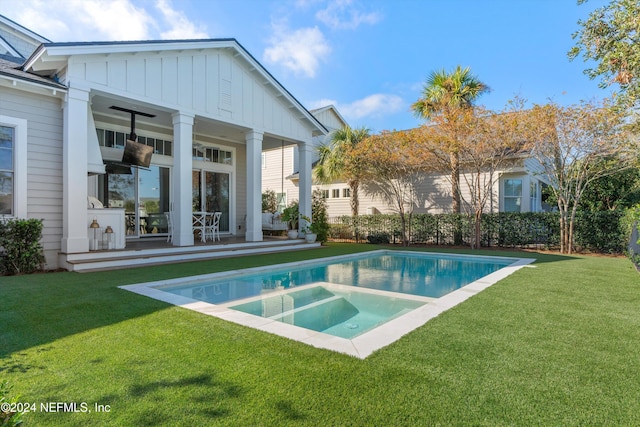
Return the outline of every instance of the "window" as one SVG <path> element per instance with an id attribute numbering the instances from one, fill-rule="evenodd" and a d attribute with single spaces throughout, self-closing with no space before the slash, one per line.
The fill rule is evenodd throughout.
<path id="1" fill-rule="evenodd" d="M 332 192 L 332 198 L 339 198 L 340 196 L 340 190 L 338 189 L 333 189 Z"/>
<path id="2" fill-rule="evenodd" d="M 504 212 L 521 212 L 522 184 L 522 179 L 504 179 L 504 193 L 503 197 L 504 203 Z"/>
<path id="3" fill-rule="evenodd" d="M 287 201 L 286 194 L 287 193 L 276 193 L 277 205 L 277 211 L 282 213 L 287 206 L 286 199 Z"/>
<path id="4" fill-rule="evenodd" d="M 328 199 L 329 197 L 329 190 L 319 190 L 322 198 L 324 199 Z"/>
<path id="5" fill-rule="evenodd" d="M 7 216 L 18 218 L 27 218 L 27 120 L 0 115 L 0 217 Z"/>
<path id="6" fill-rule="evenodd" d="M 13 127 L 4 126 L 0 126 L 0 215 L 14 216 L 14 151 L 15 150 L 14 135 L 15 131 Z"/>
<path id="7" fill-rule="evenodd" d="M 96 129 L 99 145 L 101 146 L 113 148 L 124 149 L 126 139 L 129 139 L 129 134 L 108 130 L 100 129 Z M 148 137 L 139 136 L 137 140 L 139 143 L 153 147 L 153 153 L 162 155 L 171 156 L 172 154 L 172 141 Z"/>
<path id="8" fill-rule="evenodd" d="M 533 180 L 532 180 L 530 184 L 530 211 L 533 212 L 537 212 L 540 210 L 539 207 L 538 198 L 539 186 L 537 181 Z"/>
<path id="9" fill-rule="evenodd" d="M 351 193 L 349 188 L 344 188 L 343 191 L 343 197 L 345 198 L 349 198 L 351 197 Z"/>

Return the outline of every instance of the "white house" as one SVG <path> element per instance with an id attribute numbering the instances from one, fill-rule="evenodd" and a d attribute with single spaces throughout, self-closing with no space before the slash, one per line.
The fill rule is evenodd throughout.
<path id="1" fill-rule="evenodd" d="M 539 212 L 543 210 L 545 205 L 542 198 L 542 189 L 547 183 L 541 174 L 542 170 L 538 162 L 533 158 L 524 156 L 514 160 L 510 166 L 497 171 L 494 176 L 494 181 L 485 210 L 489 212 Z M 433 174 L 425 174 L 423 178 L 415 188 L 416 198 L 413 208 L 413 213 L 426 213 L 435 214 L 452 212 L 452 205 L 451 184 L 448 176 Z M 314 189 L 322 190 L 327 202 L 328 213 L 330 217 L 351 215 L 350 194 L 349 186 L 344 182 L 336 182 L 328 185 L 314 185 Z M 361 185 L 359 193 L 359 214 L 388 214 L 397 213 L 397 209 L 381 197 L 368 194 L 366 183 Z M 462 204 L 467 200 L 471 200 L 469 187 L 462 171 L 460 188 L 462 193 Z M 469 181 L 473 178 L 468 176 Z"/>
<path id="2" fill-rule="evenodd" d="M 282 144 L 279 148 L 262 151 L 262 192 L 270 190 L 275 192 L 279 203 L 279 211 L 291 202 L 299 199 L 299 185 L 300 177 L 299 152 L 298 147 Z M 330 132 L 347 126 L 347 123 L 333 104 L 324 107 L 310 110 L 311 114 L 328 130 L 329 134 L 316 136 L 312 141 L 312 162 L 315 163 L 318 159 L 316 148 L 330 136 Z"/>
<path id="3" fill-rule="evenodd" d="M 193 246 L 192 212 L 202 210 L 222 211 L 221 233 L 244 236 L 247 242 L 263 241 L 261 225 L 262 152 L 294 145 L 297 150 L 301 214 L 311 215 L 311 169 L 314 138 L 324 136 L 328 130 L 235 39 L 115 42 L 53 43 L 0 15 L 0 216 L 22 218 L 44 219 L 43 244 L 48 268 L 65 267 L 71 255 L 89 252 L 89 225 L 98 214 L 122 215 L 122 221 L 113 219 L 123 242 L 167 234 L 167 224 L 162 219 L 164 211 L 173 211 L 173 246 Z M 138 142 L 153 148 L 148 168 L 123 160 L 124 149 L 133 130 L 138 136 Z M 94 208 L 101 205 L 110 208 L 96 212 Z"/>

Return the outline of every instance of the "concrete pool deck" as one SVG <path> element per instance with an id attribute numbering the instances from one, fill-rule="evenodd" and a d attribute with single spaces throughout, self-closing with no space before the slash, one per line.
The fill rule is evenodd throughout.
<path id="1" fill-rule="evenodd" d="M 363 359 L 380 349 L 398 340 L 403 336 L 423 325 L 443 312 L 461 303 L 469 298 L 535 261 L 531 258 L 510 258 L 473 255 L 482 259 L 510 259 L 512 263 L 492 273 L 438 298 L 433 298 L 358 287 L 357 292 L 361 292 L 414 300 L 426 303 L 407 313 L 395 318 L 351 339 L 342 338 L 314 331 L 275 320 L 242 312 L 229 307 L 243 302 L 261 298 L 261 296 L 233 301 L 218 305 L 163 291 L 162 287 L 174 286 L 188 281 L 210 280 L 239 274 L 243 272 L 256 272 L 267 271 L 276 267 L 281 268 L 289 264 L 282 264 L 229 272 L 121 286 L 120 288 L 194 311 L 304 343 L 315 347 L 339 352 Z M 354 287 L 326 282 L 315 282 L 312 286 L 319 285 L 332 289 L 347 291 Z M 292 288 L 268 294 L 272 296 L 289 292 L 299 288 Z M 429 252 L 425 254 L 451 257 L 453 255 Z M 291 263 L 297 267 L 303 266 L 307 262 Z M 319 260 L 308 260 L 309 265 Z M 368 253 L 388 252 L 383 250 Z"/>

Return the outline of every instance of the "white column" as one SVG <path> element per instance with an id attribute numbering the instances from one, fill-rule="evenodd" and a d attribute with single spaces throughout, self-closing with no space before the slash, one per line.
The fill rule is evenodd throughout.
<path id="1" fill-rule="evenodd" d="M 172 115 L 174 135 L 173 136 L 174 157 L 173 178 L 173 211 L 174 215 L 173 230 L 173 246 L 192 246 L 194 242 L 192 223 L 192 132 L 195 116 L 178 112 Z"/>
<path id="2" fill-rule="evenodd" d="M 63 113 L 63 225 L 63 231 L 61 245 L 61 252 L 66 253 L 80 253 L 89 251 L 87 200 L 88 189 L 87 146 L 89 92 L 69 87 Z"/>
<path id="3" fill-rule="evenodd" d="M 312 161 L 313 149 L 310 142 L 298 143 L 299 161 L 299 208 L 300 214 L 312 218 Z"/>
<path id="4" fill-rule="evenodd" d="M 246 190 L 247 198 L 246 237 L 247 241 L 263 241 L 261 217 L 262 204 L 261 173 L 262 175 L 261 160 L 263 133 L 254 131 L 250 131 L 245 135 L 246 143 L 246 158 L 247 168 L 246 172 L 247 180 L 247 186 Z"/>

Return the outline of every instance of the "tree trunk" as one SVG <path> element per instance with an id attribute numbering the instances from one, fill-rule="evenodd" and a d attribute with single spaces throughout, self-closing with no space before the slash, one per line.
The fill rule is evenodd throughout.
<path id="1" fill-rule="evenodd" d="M 360 242 L 360 233 L 358 225 L 356 223 L 358 218 L 359 210 L 359 200 L 358 196 L 359 184 L 358 180 L 350 180 L 348 183 L 351 191 L 350 200 L 352 218 L 354 221 L 354 229 L 353 231 L 356 242 Z"/>
<path id="2" fill-rule="evenodd" d="M 457 214 L 461 213 L 460 186 L 460 176 L 459 157 L 458 153 L 451 153 L 450 156 L 451 166 L 452 172 L 451 176 L 452 192 L 452 211 Z M 462 232 L 456 229 L 454 233 L 454 245 L 462 245 Z"/>
<path id="3" fill-rule="evenodd" d="M 479 249 L 481 244 L 481 226 L 482 210 L 477 210 L 475 211 L 474 222 L 474 244 L 471 245 L 473 250 L 474 249 Z"/>
<path id="4" fill-rule="evenodd" d="M 452 211 L 455 213 L 461 213 L 460 186 L 460 174 L 459 157 L 458 153 L 450 153 L 451 170 L 452 198 Z"/>
<path id="5" fill-rule="evenodd" d="M 349 184 L 351 192 L 350 203 L 352 216 L 354 217 L 358 216 L 359 212 L 359 197 L 358 193 L 359 189 L 359 182 L 356 180 L 351 180 Z"/>

